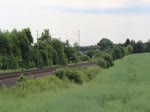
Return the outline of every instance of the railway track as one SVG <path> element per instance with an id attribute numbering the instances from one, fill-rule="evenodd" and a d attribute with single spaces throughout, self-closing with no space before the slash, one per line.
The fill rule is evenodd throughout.
<path id="1" fill-rule="evenodd" d="M 54 73 L 57 69 L 62 68 L 60 67 L 51 67 L 49 68 L 44 68 L 32 70 L 23 71 L 19 72 L 8 73 L 0 74 L 0 85 L 4 84 L 9 86 L 13 84 L 15 84 L 15 81 L 16 83 L 18 77 L 22 74 L 24 74 L 26 76 L 40 77 L 45 76 L 45 75 Z M 96 65 L 96 62 L 86 62 L 88 63 L 73 64 L 68 65 L 65 67 L 74 68 L 79 68 L 85 66 L 91 66 Z"/>

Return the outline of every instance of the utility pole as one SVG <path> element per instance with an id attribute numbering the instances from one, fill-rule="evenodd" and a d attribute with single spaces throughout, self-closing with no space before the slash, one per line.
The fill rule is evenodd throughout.
<path id="1" fill-rule="evenodd" d="M 78 35 L 78 46 L 77 49 L 78 49 L 78 57 L 79 57 L 79 60 L 80 60 L 80 52 L 79 51 L 80 51 L 80 30 L 78 30 L 78 34 L 77 35 Z M 79 62 L 80 62 L 80 61 Z"/>
<path id="2" fill-rule="evenodd" d="M 78 30 L 78 35 L 77 33 L 78 37 L 78 45 L 80 48 L 80 30 Z"/>

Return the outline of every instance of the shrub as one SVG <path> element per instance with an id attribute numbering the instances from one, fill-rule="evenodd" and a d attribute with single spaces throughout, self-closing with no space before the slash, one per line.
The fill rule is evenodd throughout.
<path id="1" fill-rule="evenodd" d="M 113 50 L 112 55 L 114 60 L 117 59 L 121 59 L 123 56 L 121 48 L 116 46 Z"/>
<path id="2" fill-rule="evenodd" d="M 113 59 L 111 55 L 109 54 L 104 54 L 103 57 L 104 60 L 106 61 L 107 67 L 108 68 L 114 65 Z"/>
<path id="3" fill-rule="evenodd" d="M 128 45 L 127 48 L 128 54 L 132 54 L 133 53 L 133 49 L 135 49 L 130 45 Z"/>
<path id="4" fill-rule="evenodd" d="M 28 68 L 32 68 L 36 66 L 35 65 L 34 61 L 29 61 L 28 66 Z"/>
<path id="5" fill-rule="evenodd" d="M 56 76 L 60 79 L 66 78 L 65 77 L 66 73 L 65 69 L 61 68 L 62 69 L 58 69 L 55 73 Z"/>
<path id="6" fill-rule="evenodd" d="M 25 82 L 27 80 L 25 76 L 22 74 L 19 76 L 17 81 L 20 82 Z"/>
<path id="7" fill-rule="evenodd" d="M 102 57 L 102 53 L 98 50 L 96 50 L 94 54 L 94 58 L 98 58 Z"/>
<path id="8" fill-rule="evenodd" d="M 89 61 L 90 59 L 90 57 L 86 55 L 84 55 L 80 57 L 82 61 Z"/>
<path id="9" fill-rule="evenodd" d="M 97 62 L 97 65 L 103 68 L 107 68 L 107 65 L 105 60 L 101 58 L 99 58 Z"/>
<path id="10" fill-rule="evenodd" d="M 82 76 L 82 74 L 78 73 L 80 72 L 74 71 L 72 72 L 71 72 L 67 75 L 69 75 L 68 79 L 75 82 L 76 83 L 82 84 L 84 80 Z"/>
<path id="11" fill-rule="evenodd" d="M 87 76 L 82 72 L 76 71 L 78 70 L 72 70 L 67 68 L 65 69 L 60 69 L 56 71 L 55 75 L 60 79 L 65 79 L 66 78 L 70 80 L 76 82 L 74 83 L 82 84 L 86 79 L 87 81 Z"/>
<path id="12" fill-rule="evenodd" d="M 91 80 L 96 77 L 96 76 L 100 71 L 101 70 L 98 66 L 94 66 L 92 67 L 87 67 L 81 70 L 85 75 L 86 73 L 86 77 L 88 77 L 88 80 L 87 81 Z"/>

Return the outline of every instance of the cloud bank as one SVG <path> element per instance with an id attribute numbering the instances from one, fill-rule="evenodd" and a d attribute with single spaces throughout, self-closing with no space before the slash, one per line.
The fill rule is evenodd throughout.
<path id="1" fill-rule="evenodd" d="M 81 45 L 86 45 L 95 44 L 102 38 L 108 38 L 117 43 L 120 42 L 124 42 L 128 38 L 145 41 L 149 39 L 150 35 L 149 28 L 150 30 L 150 0 L 78 0 L 74 1 L 70 0 L 24 0 L 1 0 L 0 9 L 0 13 L 1 13 L 0 17 L 1 19 L 0 24 L 0 28 L 6 30 L 6 29 L 11 30 L 14 28 L 21 29 L 26 27 L 30 27 L 33 33 L 34 38 L 36 41 L 36 34 L 37 30 L 41 33 L 45 28 L 49 28 L 51 33 L 55 37 L 60 38 L 64 41 L 68 38 L 72 44 L 78 40 L 76 35 L 78 30 L 82 31 L 81 32 Z"/>

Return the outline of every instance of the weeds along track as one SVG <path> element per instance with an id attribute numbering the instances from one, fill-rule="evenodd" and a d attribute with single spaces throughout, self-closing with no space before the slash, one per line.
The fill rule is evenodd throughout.
<path id="1" fill-rule="evenodd" d="M 22 74 L 24 74 L 26 76 L 33 76 L 34 78 L 36 77 L 40 77 L 45 76 L 45 75 L 54 73 L 57 69 L 62 68 L 57 66 L 56 67 L 44 68 L 32 70 L 23 71 L 19 72 L 8 73 L 0 74 L 0 85 L 4 84 L 8 86 L 9 86 L 16 83 L 18 77 Z M 96 62 L 85 62 L 87 63 L 72 64 L 71 64 L 64 67 L 75 68 L 79 68 L 85 66 L 91 66 L 96 65 Z"/>

